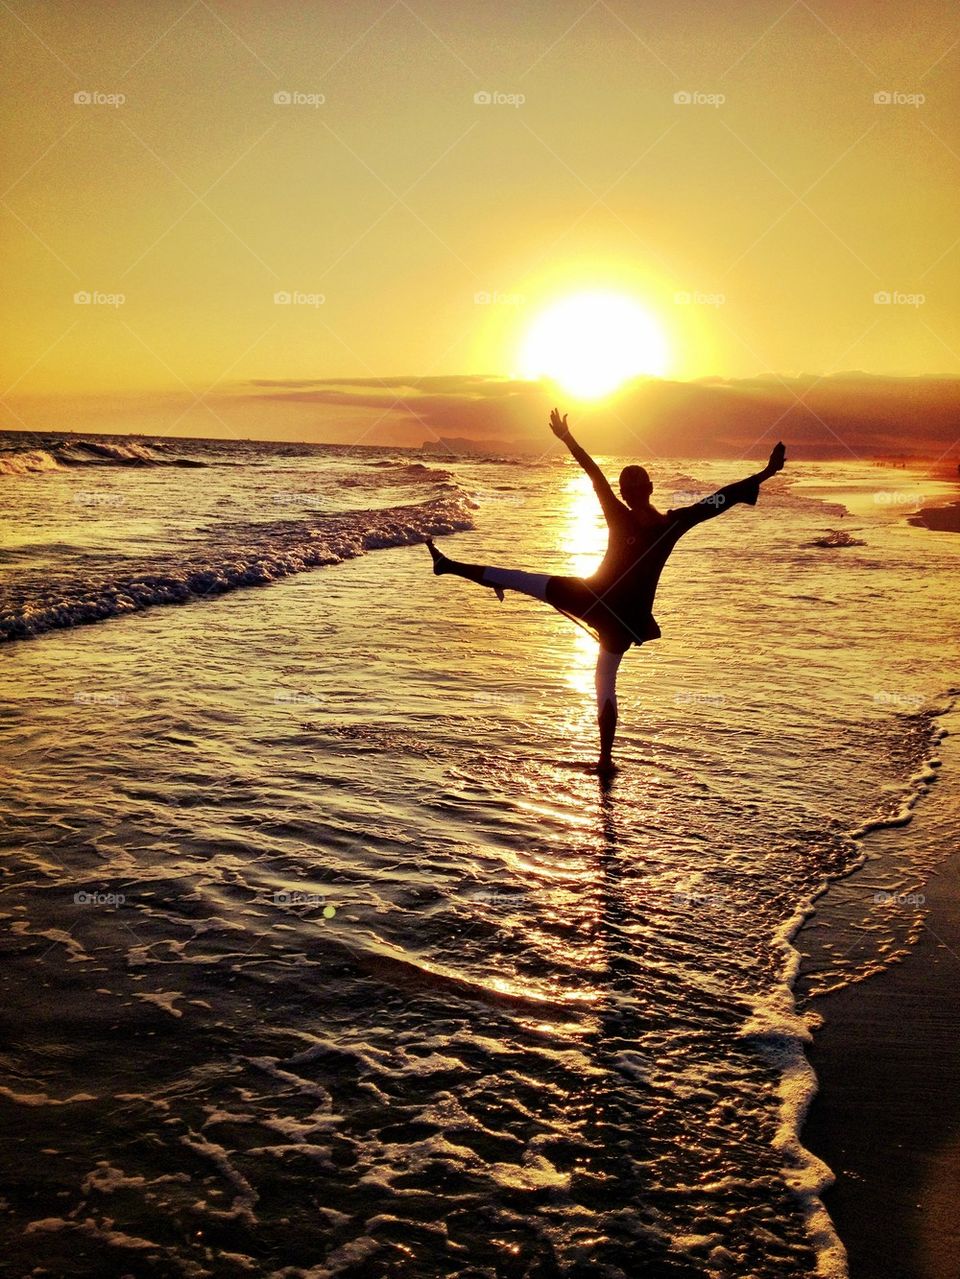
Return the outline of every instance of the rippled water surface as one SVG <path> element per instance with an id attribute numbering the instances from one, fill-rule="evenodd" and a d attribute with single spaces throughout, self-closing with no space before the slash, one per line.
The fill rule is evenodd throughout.
<path id="1" fill-rule="evenodd" d="M 687 535 L 663 575 L 657 612 L 664 639 L 627 655 L 621 670 L 620 773 L 606 789 L 583 766 L 596 755 L 592 640 L 543 604 L 430 574 L 424 533 L 462 559 L 549 571 L 589 571 L 604 535 L 586 479 L 565 465 L 418 459 L 384 451 L 171 443 L 174 456 L 206 466 L 81 463 L 34 439 L 52 463 L 0 478 L 12 501 L 2 518 L 6 634 L 1 738 L 9 769 L 2 803 L 4 1244 L 17 1274 L 239 1276 L 800 1276 L 842 1272 L 842 1257 L 816 1194 L 828 1173 L 798 1144 L 797 1123 L 812 1086 L 801 1045 L 809 1029 L 788 988 L 799 958 L 788 940 L 823 885 L 870 853 L 866 825 L 936 802 L 936 737 L 956 679 L 960 539 L 909 526 L 891 492 L 934 490 L 921 476 L 830 464 L 795 466 L 760 497 Z M 853 952 L 838 933 L 807 960 L 811 990 L 853 979 L 908 945 L 917 910 L 877 902 L 852 894 L 849 928 L 870 941 Z M 680 493 L 703 493 L 752 467 L 689 462 L 655 478 L 665 507 Z M 901 871 L 924 865 L 907 826 L 879 829 Z M 830 548 L 811 544 L 841 524 L 866 545 Z"/>

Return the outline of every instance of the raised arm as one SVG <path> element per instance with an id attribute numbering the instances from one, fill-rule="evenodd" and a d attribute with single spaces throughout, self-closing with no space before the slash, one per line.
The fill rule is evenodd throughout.
<path id="1" fill-rule="evenodd" d="M 550 414 L 550 427 L 556 437 L 564 442 L 572 455 L 591 479 L 604 513 L 609 519 L 612 514 L 618 514 L 625 508 L 616 496 L 600 468 L 588 453 L 574 439 L 567 424 L 567 415 L 561 416 L 555 407 Z"/>
<path id="2" fill-rule="evenodd" d="M 760 472 L 723 487 L 710 495 L 689 506 L 670 511 L 671 516 L 686 528 L 692 527 L 724 512 L 740 502 L 755 505 L 758 499 L 760 484 L 782 470 L 785 462 L 785 445 L 780 441 L 774 448 L 766 465 Z"/>

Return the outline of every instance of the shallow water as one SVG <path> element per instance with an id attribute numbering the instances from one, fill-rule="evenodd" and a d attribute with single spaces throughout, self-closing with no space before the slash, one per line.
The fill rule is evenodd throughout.
<path id="1" fill-rule="evenodd" d="M 430 574 L 422 534 L 465 528 L 443 543 L 458 558 L 547 571 L 588 572 L 604 545 L 592 490 L 570 466 L 437 460 L 426 472 L 397 452 L 183 443 L 171 450 L 207 467 L 69 465 L 6 478 L 4 617 L 39 635 L 3 646 L 6 695 L 0 730 L 11 768 L 4 800 L 4 1138 L 6 1248 L 16 1266 L 79 1275 L 637 1275 L 801 1275 L 842 1271 L 842 1256 L 815 1193 L 829 1173 L 801 1149 L 795 1132 L 812 1084 L 801 1049 L 807 1026 L 788 987 L 800 958 L 788 940 L 826 881 L 854 867 L 872 838 L 893 839 L 904 871 L 926 864 L 906 825 L 852 838 L 876 817 L 891 820 L 927 786 L 940 712 L 956 682 L 958 540 L 907 525 L 908 504 L 875 494 L 934 492 L 924 477 L 852 465 L 796 465 L 760 498 L 688 534 L 665 570 L 656 611 L 664 639 L 628 655 L 620 671 L 620 773 L 606 790 L 583 767 L 596 751 L 592 640 L 543 604 Z M 821 990 L 889 961 L 911 937 L 910 909 L 882 910 L 864 894 L 808 963 L 807 986 Z M 657 476 L 665 507 L 751 468 L 690 462 Z M 132 585 L 186 580 L 199 564 L 223 580 L 184 607 L 157 607 Z M 83 626 L 85 604 L 130 598 L 138 611 Z M 867 545 L 828 549 L 810 543 L 841 524 Z M 319 542 L 329 565 L 301 572 Z"/>

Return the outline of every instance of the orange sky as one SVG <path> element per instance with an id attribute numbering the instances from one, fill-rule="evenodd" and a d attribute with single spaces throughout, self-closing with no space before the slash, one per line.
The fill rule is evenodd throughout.
<path id="1" fill-rule="evenodd" d="M 861 370 L 888 375 L 960 374 L 960 128 L 960 33 L 954 8 L 942 3 L 687 3 L 644 10 L 624 3 L 233 3 L 11 2 L 0 9 L 3 36 L 5 331 L 0 372 L 4 426 L 346 438 L 361 420 L 369 443 L 396 427 L 313 400 L 283 408 L 251 391 L 253 382 L 516 373 L 522 335 L 544 304 L 580 287 L 616 288 L 642 301 L 666 335 L 672 380 Z"/>

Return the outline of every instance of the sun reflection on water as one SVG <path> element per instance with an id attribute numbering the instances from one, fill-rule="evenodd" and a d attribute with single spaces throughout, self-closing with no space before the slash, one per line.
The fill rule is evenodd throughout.
<path id="1" fill-rule="evenodd" d="M 570 563 L 569 574 L 577 576 L 589 576 L 596 570 L 606 549 L 607 539 L 606 525 L 593 486 L 587 475 L 578 470 L 570 475 L 562 491 L 561 521 L 559 527 L 559 545 Z M 594 690 L 594 673 L 598 649 L 595 639 L 579 626 L 575 626 L 566 679 L 569 687 L 579 694 L 592 698 Z"/>

